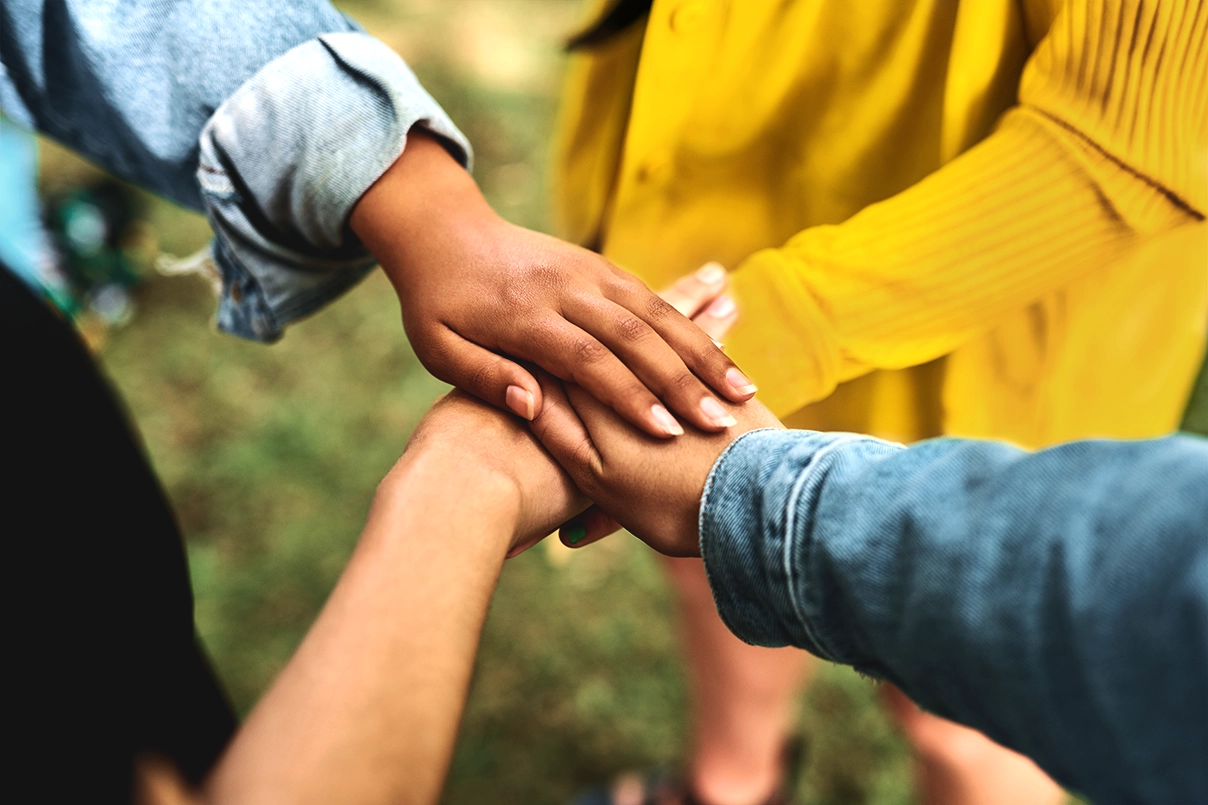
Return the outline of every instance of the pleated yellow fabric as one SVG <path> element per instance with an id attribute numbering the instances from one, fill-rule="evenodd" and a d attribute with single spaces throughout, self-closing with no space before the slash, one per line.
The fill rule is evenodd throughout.
<path id="1" fill-rule="evenodd" d="M 1081 436 L 1152 436 L 1175 427 L 1203 353 L 1208 311 L 1208 0 L 863 0 L 859 3 L 755 0 L 655 0 L 647 24 L 571 61 L 557 155 L 555 196 L 563 235 L 591 245 L 657 287 L 711 258 L 729 265 L 743 318 L 726 344 L 730 353 L 761 387 L 761 400 L 799 426 L 856 428 L 904 440 L 945 433 L 1006 438 L 1036 446 Z"/>

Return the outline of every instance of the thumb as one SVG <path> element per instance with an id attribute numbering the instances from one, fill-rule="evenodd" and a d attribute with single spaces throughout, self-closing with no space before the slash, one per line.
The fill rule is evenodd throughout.
<path id="1" fill-rule="evenodd" d="M 443 343 L 441 352 L 442 362 L 438 376 L 444 380 L 496 407 L 508 410 L 526 420 L 532 421 L 543 404 L 542 388 L 529 371 L 517 363 L 469 341 L 450 329 Z"/>
<path id="2" fill-rule="evenodd" d="M 725 268 L 719 263 L 709 262 L 692 274 L 682 277 L 670 287 L 660 292 L 659 296 L 674 307 L 682 314 L 691 318 L 726 289 L 727 277 Z"/>
<path id="3" fill-rule="evenodd" d="M 738 319 L 738 309 L 732 297 L 727 294 L 722 294 L 715 299 L 706 307 L 694 316 L 691 320 L 716 343 L 720 342 Z"/>
<path id="4" fill-rule="evenodd" d="M 585 511 L 563 524 L 559 530 L 559 535 L 562 542 L 569 547 L 578 548 L 600 540 L 618 531 L 622 528 L 614 519 L 594 504 Z"/>
<path id="5" fill-rule="evenodd" d="M 538 369 L 538 377 L 542 389 L 544 404 L 530 425 L 532 432 L 550 454 L 563 468 L 583 493 L 590 497 L 597 485 L 595 479 L 603 463 L 587 429 L 570 403 L 560 381 L 543 371 Z"/>

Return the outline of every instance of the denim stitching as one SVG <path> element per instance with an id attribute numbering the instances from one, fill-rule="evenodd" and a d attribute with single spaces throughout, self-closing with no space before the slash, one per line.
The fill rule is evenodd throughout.
<path id="1" fill-rule="evenodd" d="M 806 485 L 811 484 L 815 487 L 820 484 L 825 474 L 825 469 L 820 474 L 817 470 L 819 464 L 826 458 L 827 454 L 846 444 L 862 440 L 866 437 L 848 434 L 826 445 L 812 455 L 796 480 L 786 502 L 785 525 L 785 533 L 782 548 L 782 564 L 788 583 L 790 603 L 798 618 L 799 625 L 813 644 L 826 653 L 828 658 L 835 656 L 829 647 L 822 641 L 811 627 L 803 610 L 798 590 L 800 586 L 800 574 L 795 574 L 791 557 L 791 550 L 794 539 L 797 503 L 801 498 Z"/>

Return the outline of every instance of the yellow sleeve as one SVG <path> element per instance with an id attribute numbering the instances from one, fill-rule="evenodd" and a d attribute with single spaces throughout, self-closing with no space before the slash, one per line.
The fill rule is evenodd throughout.
<path id="1" fill-rule="evenodd" d="M 727 343 L 729 353 L 762 384 L 761 399 L 781 414 L 828 395 L 838 383 L 876 368 L 903 368 L 947 354 L 1000 319 L 1104 263 L 1134 241 L 1204 218 L 1208 201 L 1208 3 L 1195 1 L 1069 0 L 1026 65 L 1019 90 L 1019 104 L 1005 114 L 992 135 L 908 190 L 863 210 L 842 224 L 805 229 L 782 247 L 755 253 L 734 272 L 734 290 L 741 304 L 762 311 L 758 321 L 743 321 Z"/>

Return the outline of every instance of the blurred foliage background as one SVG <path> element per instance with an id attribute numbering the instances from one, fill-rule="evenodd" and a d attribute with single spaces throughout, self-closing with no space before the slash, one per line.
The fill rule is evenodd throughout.
<path id="1" fill-rule="evenodd" d="M 147 270 L 155 254 L 185 256 L 206 245 L 210 233 L 203 218 L 137 191 L 136 250 L 145 280 L 133 290 L 134 314 L 123 327 L 107 327 L 84 315 L 80 323 L 127 402 L 180 519 L 188 542 L 200 632 L 240 712 L 247 711 L 294 649 L 321 606 L 354 544 L 376 484 L 400 453 L 414 425 L 444 386 L 425 372 L 407 345 L 390 285 L 377 273 L 328 310 L 294 327 L 283 341 L 269 348 L 217 334 L 210 323 L 215 299 L 206 282 L 194 277 L 164 277 Z M 619 772 L 677 762 L 685 744 L 685 686 L 678 660 L 671 598 L 652 552 L 632 538 L 619 537 L 573 555 L 552 542 L 507 563 L 484 633 L 474 684 L 446 793 L 445 803 L 561 803 L 585 786 L 608 780 Z M 546 170 L 562 66 L 562 44 L 580 21 L 581 0 L 347 0 L 338 4 L 403 55 L 472 141 L 476 150 L 476 177 L 495 208 L 515 223 L 548 231 Z M 803 803 L 911 802 L 907 750 L 878 707 L 872 684 L 848 671 L 827 666 L 801 699 L 801 723 L 809 749 L 798 796 Z M 100 172 L 52 143 L 41 143 L 41 188 L 45 197 L 58 197 L 101 180 Z M 1208 379 L 1202 376 L 1187 425 L 1208 433 Z"/>

